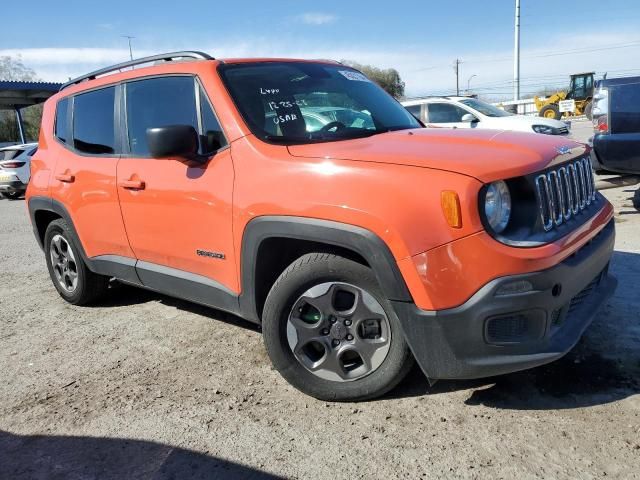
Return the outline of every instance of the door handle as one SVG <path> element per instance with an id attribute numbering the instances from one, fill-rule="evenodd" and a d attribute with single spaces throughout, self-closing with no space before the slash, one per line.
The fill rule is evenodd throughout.
<path id="1" fill-rule="evenodd" d="M 57 180 L 64 183 L 73 183 L 75 180 L 75 176 L 71 174 L 65 173 L 63 174 L 59 174 L 55 175 L 56 180 Z"/>
<path id="2" fill-rule="evenodd" d="M 118 183 L 121 188 L 132 190 L 143 190 L 145 187 L 145 182 L 141 180 L 125 180 Z"/>

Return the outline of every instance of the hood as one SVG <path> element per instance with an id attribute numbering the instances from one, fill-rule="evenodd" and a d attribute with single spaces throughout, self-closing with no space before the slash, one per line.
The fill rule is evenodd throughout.
<path id="1" fill-rule="evenodd" d="M 360 139 L 301 145 L 288 146 L 290 154 L 297 157 L 378 162 L 382 163 L 414 166 L 449 171 L 473 177 L 484 183 L 528 174 L 544 169 L 552 164 L 568 160 L 587 151 L 587 146 L 569 139 L 556 136 L 506 131 L 458 129 L 417 129 L 391 132 Z"/>

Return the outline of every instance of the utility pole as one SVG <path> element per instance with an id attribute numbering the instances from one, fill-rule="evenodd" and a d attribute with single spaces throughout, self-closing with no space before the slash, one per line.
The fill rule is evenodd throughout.
<path id="1" fill-rule="evenodd" d="M 462 63 L 460 59 L 456 59 L 454 65 L 454 69 L 456 77 L 456 96 L 460 96 L 459 85 L 459 67 L 461 63 Z"/>
<path id="2" fill-rule="evenodd" d="M 520 100 L 520 0 L 515 0 L 515 27 L 514 50 L 514 91 L 513 89 L 514 100 Z"/>
<path id="3" fill-rule="evenodd" d="M 132 45 L 131 40 L 135 38 L 134 36 L 124 35 L 122 35 L 123 38 L 127 38 L 128 42 L 130 56 L 130 60 L 133 60 L 132 47 Z"/>

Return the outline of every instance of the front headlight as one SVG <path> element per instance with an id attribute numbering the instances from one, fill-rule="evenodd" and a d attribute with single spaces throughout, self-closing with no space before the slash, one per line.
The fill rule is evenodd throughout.
<path id="1" fill-rule="evenodd" d="M 534 132 L 542 134 L 548 134 L 550 135 L 555 133 L 555 129 L 552 127 L 544 125 L 533 125 L 532 128 Z"/>
<path id="2" fill-rule="evenodd" d="M 496 233 L 500 233 L 505 230 L 509 221 L 511 212 L 511 198 L 507 184 L 503 181 L 498 181 L 490 184 L 486 190 L 484 206 L 485 217 L 489 225 Z"/>

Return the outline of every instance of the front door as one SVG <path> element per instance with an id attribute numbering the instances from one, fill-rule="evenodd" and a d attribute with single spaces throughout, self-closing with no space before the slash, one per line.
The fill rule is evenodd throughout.
<path id="1" fill-rule="evenodd" d="M 232 192 L 234 176 L 231 156 L 208 98 L 196 78 L 192 76 L 166 76 L 128 82 L 124 86 L 124 108 L 127 123 L 125 145 L 128 151 L 119 161 L 117 174 L 121 209 L 129 241 L 138 262 L 138 273 L 143 283 L 161 291 L 171 290 L 176 283 L 192 282 L 189 285 L 214 284 L 234 292 L 238 291 L 232 235 Z M 215 138 L 221 147 L 206 164 L 194 164 L 179 158 L 156 159 L 150 157 L 146 136 L 147 129 L 170 125 L 191 125 L 201 134 L 201 138 Z"/>
<path id="2" fill-rule="evenodd" d="M 427 113 L 428 121 L 426 122 L 428 126 L 448 128 L 470 128 L 475 125 L 471 122 L 463 122 L 462 117 L 470 112 L 450 103 L 435 103 L 429 103 L 427 106 Z"/>

